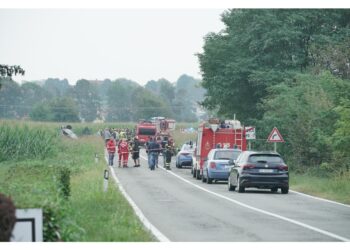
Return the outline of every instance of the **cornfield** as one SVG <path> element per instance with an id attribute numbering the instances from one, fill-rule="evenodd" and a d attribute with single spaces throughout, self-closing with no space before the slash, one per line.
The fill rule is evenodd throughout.
<path id="1" fill-rule="evenodd" d="M 50 156 L 54 153 L 57 146 L 57 140 L 58 134 L 52 131 L 40 128 L 30 128 L 27 126 L 15 126 L 4 123 L 0 127 L 0 161 L 12 160 L 35 159 L 43 159 Z"/>

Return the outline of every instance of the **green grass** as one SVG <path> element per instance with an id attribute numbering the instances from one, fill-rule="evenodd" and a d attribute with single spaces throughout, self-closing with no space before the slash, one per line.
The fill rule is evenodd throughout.
<path id="1" fill-rule="evenodd" d="M 106 164 L 103 158 L 103 140 L 98 136 L 88 136 L 73 140 L 63 137 L 59 139 L 55 148 L 58 153 L 45 159 L 11 160 L 0 162 L 0 189 L 3 194 L 11 196 L 17 208 L 25 208 L 44 207 L 46 211 L 49 207 L 53 212 L 51 223 L 57 227 L 63 241 L 96 241 L 100 242 L 113 241 L 117 242 L 121 241 L 134 242 L 155 241 L 154 237 L 145 229 L 134 213 L 131 207 L 120 193 L 112 180 L 110 180 L 108 192 L 103 193 L 103 174 Z M 71 195 L 68 200 L 64 200 L 60 194 L 59 185 L 59 170 L 63 167 L 68 167 L 71 172 Z M 54 131 L 60 126 L 58 124 L 44 123 L 37 124 L 29 123 L 30 129 L 40 127 L 41 130 Z M 101 160 L 96 164 L 94 158 L 96 152 Z"/>
<path id="2" fill-rule="evenodd" d="M 301 174 L 290 173 L 290 188 L 294 190 L 319 197 L 336 201 L 347 204 L 350 204 L 350 173 L 345 174 L 342 176 L 335 176 L 331 178 L 320 177 L 310 176 L 309 174 L 299 175 Z"/>

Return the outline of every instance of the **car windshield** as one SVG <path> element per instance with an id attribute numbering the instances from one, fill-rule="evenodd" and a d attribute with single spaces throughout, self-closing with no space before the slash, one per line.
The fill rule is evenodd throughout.
<path id="1" fill-rule="evenodd" d="M 224 151 L 217 151 L 215 154 L 214 159 L 218 160 L 220 159 L 224 160 L 228 160 L 232 159 L 233 160 L 237 159 L 237 158 L 241 152 L 239 151 L 228 150 Z"/>
<path id="2" fill-rule="evenodd" d="M 137 134 L 142 135 L 148 135 L 150 136 L 155 135 L 156 131 L 155 129 L 149 128 L 139 128 L 139 133 Z"/>
<path id="3" fill-rule="evenodd" d="M 280 163 L 283 163 L 283 161 L 281 157 L 277 155 L 270 155 L 264 154 L 266 155 L 252 155 L 250 156 L 248 161 L 253 163 L 262 162 Z"/>

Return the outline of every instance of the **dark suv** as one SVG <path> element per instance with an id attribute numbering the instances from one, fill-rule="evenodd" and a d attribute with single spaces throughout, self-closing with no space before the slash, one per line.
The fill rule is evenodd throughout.
<path id="1" fill-rule="evenodd" d="M 265 152 L 245 151 L 240 154 L 236 161 L 229 161 L 232 166 L 228 179 L 228 187 L 229 191 L 234 191 L 237 187 L 237 191 L 241 193 L 245 191 L 245 188 L 250 188 L 250 187 L 262 189 L 271 189 L 272 192 L 277 192 L 280 187 L 283 194 L 287 194 L 289 190 L 289 179 L 288 166 L 284 162 L 281 156 L 275 152 Z"/>

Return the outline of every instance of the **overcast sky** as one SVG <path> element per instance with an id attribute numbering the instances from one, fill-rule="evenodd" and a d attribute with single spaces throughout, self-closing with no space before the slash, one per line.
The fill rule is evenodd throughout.
<path id="1" fill-rule="evenodd" d="M 0 29 L 1 33 L 0 46 L 0 64 L 21 65 L 26 72 L 25 76 L 15 77 L 17 81 L 24 81 L 52 78 L 67 78 L 71 84 L 75 84 L 77 80 L 82 78 L 91 80 L 108 78 L 112 80 L 122 77 L 133 80 L 143 85 L 148 81 L 165 78 L 172 82 L 176 81 L 181 74 L 187 74 L 200 79 L 199 63 L 195 53 L 202 52 L 203 37 L 210 32 L 217 32 L 224 28 L 219 16 L 225 9 L 125 9 L 103 10 L 99 9 L 81 10 L 53 9 L 49 10 L 37 9 L 0 9 Z"/>

